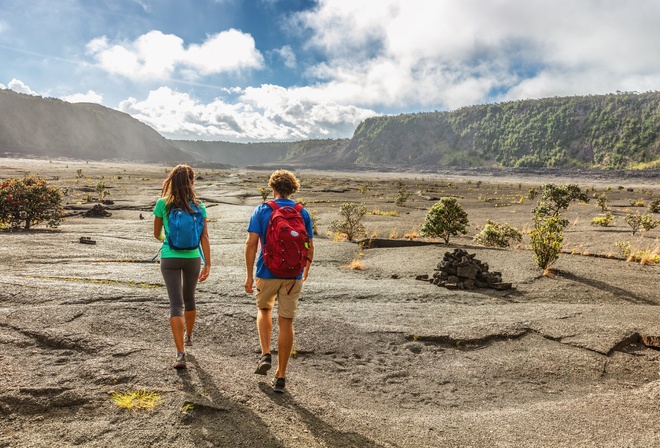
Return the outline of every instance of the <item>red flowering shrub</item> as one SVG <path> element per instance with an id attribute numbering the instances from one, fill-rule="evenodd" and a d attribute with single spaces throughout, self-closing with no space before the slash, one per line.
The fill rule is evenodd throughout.
<path id="1" fill-rule="evenodd" d="M 44 179 L 33 176 L 28 176 L 22 179 L 15 178 L 4 181 L 0 184 L 0 222 L 14 230 L 22 226 L 28 231 L 32 226 L 44 223 L 49 227 L 57 227 L 61 222 L 64 216 L 64 211 L 62 207 L 62 194 L 58 187 L 49 186 Z"/>

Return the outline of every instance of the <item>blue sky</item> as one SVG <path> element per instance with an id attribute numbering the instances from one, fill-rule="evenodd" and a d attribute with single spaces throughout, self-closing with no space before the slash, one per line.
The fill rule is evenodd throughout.
<path id="1" fill-rule="evenodd" d="M 456 109 L 468 105 L 531 98 L 658 90 L 660 81 L 660 2 L 654 0 L 155 0 L 0 0 L 0 88 L 74 102 L 95 102 L 130 114 L 169 138 L 239 141 L 266 141 L 350 137 L 359 122 L 373 115 Z"/>

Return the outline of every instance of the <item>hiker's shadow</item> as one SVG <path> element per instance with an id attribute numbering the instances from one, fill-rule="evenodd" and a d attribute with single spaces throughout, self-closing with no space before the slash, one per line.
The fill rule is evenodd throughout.
<path id="1" fill-rule="evenodd" d="M 189 427 L 191 433 L 194 446 L 204 447 L 211 446 L 244 447 L 260 446 L 277 448 L 282 446 L 281 442 L 271 433 L 263 420 L 251 410 L 238 402 L 227 397 L 225 392 L 216 385 L 216 380 L 197 361 L 193 355 L 188 355 L 188 364 L 195 369 L 191 372 L 186 369 L 180 370 L 178 374 L 189 397 L 182 409 L 182 417 L 181 422 Z M 194 376 L 199 380 L 195 381 Z"/>
<path id="2" fill-rule="evenodd" d="M 273 392 L 272 387 L 264 382 L 259 384 L 260 389 L 275 403 L 281 406 L 290 408 L 299 414 L 306 428 L 322 446 L 338 448 L 353 447 L 358 448 L 383 448 L 383 445 L 379 444 L 365 436 L 355 432 L 342 431 L 332 426 L 318 416 L 301 405 L 287 393 L 279 394 Z"/>

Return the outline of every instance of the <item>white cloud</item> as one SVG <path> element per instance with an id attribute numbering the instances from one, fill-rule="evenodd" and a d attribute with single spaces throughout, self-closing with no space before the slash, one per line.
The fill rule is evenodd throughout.
<path id="1" fill-rule="evenodd" d="M 82 103 L 80 102 L 103 104 L 103 95 L 99 94 L 92 90 L 88 90 L 88 93 L 78 93 L 61 97 L 62 100 L 67 101 L 73 103 Z"/>
<path id="2" fill-rule="evenodd" d="M 202 45 L 191 45 L 182 57 L 182 62 L 189 66 L 197 69 L 201 75 L 239 70 L 246 68 L 260 68 L 263 64 L 263 58 L 256 48 L 254 39 L 249 35 L 233 29 L 210 36 Z"/>
<path id="3" fill-rule="evenodd" d="M 197 138 L 217 140 L 242 141 L 275 140 L 297 140 L 313 138 L 334 138 L 351 134 L 360 121 L 377 113 L 370 110 L 328 102 L 320 103 L 306 97 L 304 89 L 287 89 L 277 86 L 265 85 L 258 88 L 248 88 L 240 91 L 238 99 L 231 104 L 219 98 L 208 104 L 204 104 L 184 93 L 165 87 L 152 91 L 143 102 L 132 98 L 120 103 L 119 109 L 148 124 L 165 136 L 171 138 Z"/>
<path id="4" fill-rule="evenodd" d="M 151 6 L 148 1 L 144 0 L 134 0 L 136 4 L 138 4 L 144 11 L 148 13 L 152 10 Z"/>
<path id="5" fill-rule="evenodd" d="M 286 45 L 281 48 L 272 51 L 279 56 L 283 61 L 284 65 L 289 68 L 295 68 L 297 64 L 297 59 L 295 53 L 290 45 Z"/>
<path id="6" fill-rule="evenodd" d="M 38 95 L 37 93 L 31 90 L 29 86 L 26 85 L 26 84 L 19 80 L 14 78 L 10 81 L 7 88 L 16 92 L 31 95 Z"/>
<path id="7" fill-rule="evenodd" d="M 94 39 L 87 44 L 87 52 L 95 58 L 101 68 L 109 72 L 136 79 L 165 79 L 171 77 L 177 70 L 189 77 L 203 76 L 218 73 L 260 68 L 263 64 L 263 58 L 255 47 L 254 39 L 250 35 L 231 29 L 210 36 L 201 44 L 192 44 L 185 48 L 183 39 L 177 36 L 156 31 L 151 31 L 130 42 L 110 44 L 106 36 Z"/>
<path id="8" fill-rule="evenodd" d="M 296 14 L 292 23 L 311 32 L 308 48 L 327 55 L 326 62 L 308 68 L 308 75 L 321 81 L 319 95 L 331 96 L 344 103 L 391 107 L 414 104 L 428 107 L 451 108 L 492 100 L 573 94 L 603 93 L 627 89 L 642 91 L 654 87 L 660 67 L 660 29 L 655 24 L 660 16 L 660 4 L 653 0 L 639 0 L 633 5 L 615 0 L 559 0 L 552 2 L 509 0 L 486 2 L 479 0 L 405 0 L 356 1 L 352 0 L 320 0 L 314 9 Z"/>

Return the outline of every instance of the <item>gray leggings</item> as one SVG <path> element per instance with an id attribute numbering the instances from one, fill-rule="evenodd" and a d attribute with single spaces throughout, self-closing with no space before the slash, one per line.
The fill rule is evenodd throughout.
<path id="1" fill-rule="evenodd" d="M 170 317 L 180 316 L 184 316 L 184 311 L 195 311 L 195 291 L 201 267 L 201 258 L 161 258 L 160 266 L 167 290 L 170 303 Z"/>

